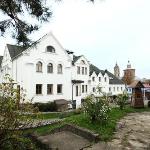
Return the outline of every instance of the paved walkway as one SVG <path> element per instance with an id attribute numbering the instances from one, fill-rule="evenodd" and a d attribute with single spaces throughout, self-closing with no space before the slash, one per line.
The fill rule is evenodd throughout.
<path id="1" fill-rule="evenodd" d="M 142 113 L 134 113 L 130 114 L 122 119 L 120 121 L 118 124 L 118 128 L 116 132 L 112 141 L 107 143 L 100 142 L 92 146 L 93 147 L 86 148 L 83 150 L 150 150 L 150 112 L 144 112 Z"/>
<path id="2" fill-rule="evenodd" d="M 92 144 L 89 141 L 82 137 L 72 133 L 72 132 L 67 131 L 63 131 L 61 132 L 55 133 L 50 135 L 42 136 L 38 137 L 38 141 L 39 140 L 43 143 L 48 144 L 50 149 L 55 150 L 78 150 L 82 149 L 86 147 L 88 147 Z"/>

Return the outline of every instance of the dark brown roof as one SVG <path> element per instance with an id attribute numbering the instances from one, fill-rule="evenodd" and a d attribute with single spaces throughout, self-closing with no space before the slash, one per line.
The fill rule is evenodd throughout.
<path id="1" fill-rule="evenodd" d="M 134 88 L 139 87 L 144 88 L 144 86 L 141 81 L 136 80 L 132 82 L 129 86 L 130 88 Z"/>

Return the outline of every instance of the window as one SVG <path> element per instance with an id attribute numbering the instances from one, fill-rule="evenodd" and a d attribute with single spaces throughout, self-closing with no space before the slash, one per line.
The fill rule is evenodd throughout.
<path id="1" fill-rule="evenodd" d="M 55 53 L 55 48 L 52 46 L 47 46 L 47 52 Z"/>
<path id="2" fill-rule="evenodd" d="M 57 69 L 58 74 L 62 74 L 62 65 L 60 64 L 58 64 L 58 69 L 57 67 L 58 71 Z"/>
<path id="3" fill-rule="evenodd" d="M 82 67 L 82 75 L 84 75 L 84 67 Z"/>
<path id="4" fill-rule="evenodd" d="M 81 67 L 77 66 L 77 74 L 80 74 L 80 68 Z"/>
<path id="5" fill-rule="evenodd" d="M 82 93 L 84 93 L 84 85 L 82 85 Z"/>
<path id="6" fill-rule="evenodd" d="M 93 92 L 95 92 L 95 86 L 93 89 Z"/>
<path id="7" fill-rule="evenodd" d="M 107 78 L 105 77 L 104 81 L 105 79 L 105 82 L 107 82 Z"/>
<path id="8" fill-rule="evenodd" d="M 53 73 L 53 64 L 51 63 L 50 62 L 47 66 L 47 73 Z"/>
<path id="9" fill-rule="evenodd" d="M 109 87 L 109 92 L 111 92 L 111 87 Z"/>
<path id="10" fill-rule="evenodd" d="M 87 67 L 85 67 L 85 75 L 87 75 Z"/>
<path id="11" fill-rule="evenodd" d="M 47 94 L 53 94 L 53 84 L 47 84 Z"/>
<path id="12" fill-rule="evenodd" d="M 95 77 L 92 77 L 92 81 L 95 81 Z"/>
<path id="13" fill-rule="evenodd" d="M 83 60 L 81 60 L 81 64 L 85 64 L 85 61 Z"/>
<path id="14" fill-rule="evenodd" d="M 115 87 L 113 89 L 115 92 Z"/>
<path id="15" fill-rule="evenodd" d="M 58 94 L 62 94 L 62 84 L 58 84 L 57 87 L 57 92 Z"/>
<path id="16" fill-rule="evenodd" d="M 117 91 L 119 91 L 119 87 L 117 87 Z"/>
<path id="17" fill-rule="evenodd" d="M 38 61 L 40 62 L 37 62 L 36 67 L 36 72 L 42 72 L 42 62 Z"/>
<path id="18" fill-rule="evenodd" d="M 78 86 L 76 86 L 76 96 L 79 96 L 79 93 Z"/>
<path id="19" fill-rule="evenodd" d="M 36 84 L 36 94 L 42 94 L 42 84 Z"/>
<path id="20" fill-rule="evenodd" d="M 87 94 L 87 87 L 88 89 L 87 85 L 85 86 L 86 92 Z"/>
<path id="21" fill-rule="evenodd" d="M 99 77 L 99 82 L 101 82 L 101 77 Z"/>
<path id="22" fill-rule="evenodd" d="M 122 86 L 121 88 L 121 92 L 123 90 Z"/>

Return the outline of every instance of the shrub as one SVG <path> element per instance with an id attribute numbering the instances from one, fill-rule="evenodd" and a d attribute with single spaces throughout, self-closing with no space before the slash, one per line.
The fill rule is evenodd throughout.
<path id="1" fill-rule="evenodd" d="M 52 112 L 57 111 L 57 106 L 55 102 L 50 102 L 46 103 L 35 103 L 34 106 L 38 107 L 39 111 L 44 112 Z"/>
<path id="2" fill-rule="evenodd" d="M 29 125 L 31 125 L 35 122 L 33 120 L 27 117 L 24 114 L 28 112 L 29 113 L 34 113 L 35 111 L 33 106 L 30 101 L 29 101 L 24 97 L 26 96 L 25 91 L 21 88 L 16 88 L 17 86 L 14 82 L 10 77 L 9 75 L 6 75 L 4 79 L 5 79 L 6 83 L 4 83 L 0 84 L 0 149 L 5 149 L 10 150 L 15 149 L 20 150 L 25 149 L 29 149 L 27 148 L 26 147 L 26 142 L 21 131 L 20 130 Z"/>
<path id="3" fill-rule="evenodd" d="M 127 102 L 128 98 L 127 92 L 126 94 L 124 91 L 124 93 L 117 96 L 116 100 L 115 100 L 117 104 L 120 108 L 122 110 L 125 106 Z"/>
<path id="4" fill-rule="evenodd" d="M 98 122 L 103 123 L 107 121 L 108 117 L 108 113 L 110 110 L 109 104 L 107 100 L 107 97 L 103 96 L 105 97 L 101 97 L 97 98 L 93 96 L 90 96 L 86 98 L 84 103 L 83 106 L 85 114 L 87 114 L 89 117 L 92 123 L 93 122 Z"/>

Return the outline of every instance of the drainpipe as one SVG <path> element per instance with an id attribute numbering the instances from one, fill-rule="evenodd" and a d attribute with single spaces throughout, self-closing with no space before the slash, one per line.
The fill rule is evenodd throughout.
<path id="1" fill-rule="evenodd" d="M 73 93 L 74 95 L 73 90 L 74 83 L 72 83 L 72 109 L 73 107 Z"/>

